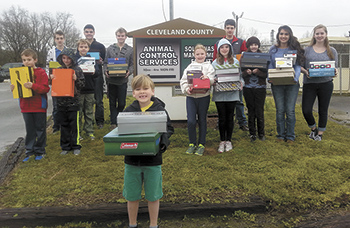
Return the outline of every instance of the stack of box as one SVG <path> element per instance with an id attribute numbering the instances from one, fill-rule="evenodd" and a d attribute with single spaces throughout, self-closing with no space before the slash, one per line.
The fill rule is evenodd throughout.
<path id="1" fill-rule="evenodd" d="M 320 61 L 318 62 L 310 62 L 309 75 L 311 77 L 320 77 L 335 76 L 335 61 Z"/>
<path id="2" fill-rule="evenodd" d="M 95 61 L 99 61 L 100 60 L 100 56 L 99 52 L 87 52 L 87 55 L 89 55 L 95 59 Z"/>
<path id="3" fill-rule="evenodd" d="M 270 54 L 266 53 L 258 53 L 248 52 L 244 52 L 241 59 L 240 64 L 242 70 L 249 69 L 257 69 L 255 68 L 262 69 L 267 69 L 270 61 Z"/>
<path id="4" fill-rule="evenodd" d="M 220 68 L 216 70 L 217 81 L 214 86 L 215 91 L 219 92 L 240 90 L 241 88 L 241 79 L 239 65 L 224 65 L 226 66 Z"/>
<path id="5" fill-rule="evenodd" d="M 49 74 L 52 74 L 53 69 L 56 69 L 62 66 L 57 62 L 53 61 L 52 61 L 50 62 L 49 63 Z"/>
<path id="6" fill-rule="evenodd" d="M 125 77 L 128 69 L 128 65 L 125 58 L 108 58 L 107 70 L 110 77 Z"/>
<path id="7" fill-rule="evenodd" d="M 113 130 L 106 135 L 105 135 L 103 139 L 105 147 L 105 155 L 144 155 L 156 155 L 159 151 L 159 147 L 160 137 L 162 132 L 167 132 L 167 116 L 165 111 L 155 111 L 151 112 L 123 112 L 119 113 L 117 119 L 118 127 Z"/>
<path id="8" fill-rule="evenodd" d="M 51 96 L 55 97 L 74 97 L 74 90 L 75 84 L 73 78 L 74 70 L 72 69 L 53 69 L 53 73 L 54 77 L 52 80 Z"/>
<path id="9" fill-rule="evenodd" d="M 93 57 L 80 57 L 77 62 L 79 67 L 81 68 L 84 73 L 90 74 L 94 74 L 95 72 L 95 58 Z"/>
<path id="10" fill-rule="evenodd" d="M 290 85 L 295 84 L 294 78 L 295 72 L 293 68 L 293 63 L 294 59 L 291 57 L 285 57 L 281 58 L 275 58 L 276 66 L 275 64 L 276 69 L 270 69 L 268 70 L 269 80 L 271 80 L 273 85 Z"/>
<path id="11" fill-rule="evenodd" d="M 9 69 L 10 75 L 11 84 L 15 85 L 14 86 L 13 94 L 13 98 L 17 99 L 18 98 L 25 98 L 32 97 L 33 95 L 32 89 L 29 89 L 25 88 L 23 84 L 27 82 L 34 82 L 33 78 L 34 74 L 33 69 L 29 67 L 20 67 L 16 68 L 11 68 Z"/>

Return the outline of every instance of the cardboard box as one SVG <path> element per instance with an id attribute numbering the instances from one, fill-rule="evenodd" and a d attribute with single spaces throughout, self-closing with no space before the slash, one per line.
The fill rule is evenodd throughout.
<path id="1" fill-rule="evenodd" d="M 73 79 L 74 70 L 72 69 L 53 69 L 53 73 L 54 77 L 52 80 L 51 96 L 55 97 L 59 96 L 66 97 L 74 97 L 74 91 L 75 83 Z"/>
<path id="2" fill-rule="evenodd" d="M 108 58 L 108 64 L 125 64 L 126 62 L 126 58 Z"/>
<path id="3" fill-rule="evenodd" d="M 165 111 L 151 111 L 147 112 L 122 112 L 118 114 L 117 118 L 117 122 L 119 130 L 119 134 L 135 134 L 155 132 L 167 132 L 167 116 Z"/>
<path id="4" fill-rule="evenodd" d="M 331 77 L 335 76 L 335 68 L 323 68 L 321 69 L 309 69 L 309 76 L 312 77 L 327 77 L 331 76 Z"/>
<path id="5" fill-rule="evenodd" d="M 221 92 L 236 91 L 241 89 L 241 81 L 238 81 L 234 82 L 230 82 L 216 83 L 214 86 L 215 91 L 217 92 Z"/>
<path id="6" fill-rule="evenodd" d="M 187 80 L 188 84 L 193 85 L 193 79 L 196 78 L 200 78 L 203 74 L 201 70 L 188 70 L 187 73 Z"/>
<path id="7" fill-rule="evenodd" d="M 84 73 L 91 73 L 91 74 L 95 73 L 95 58 L 93 57 L 80 57 L 77 62 L 79 67 L 81 68 Z"/>
<path id="8" fill-rule="evenodd" d="M 294 78 L 295 72 L 293 68 L 284 68 L 282 69 L 270 69 L 268 70 L 268 74 L 269 80 L 271 80 L 273 85 L 292 85 L 297 83 L 294 80 Z"/>
<path id="9" fill-rule="evenodd" d="M 95 59 L 96 60 L 100 60 L 100 53 L 98 52 L 87 52 L 87 55 L 89 55 Z"/>
<path id="10" fill-rule="evenodd" d="M 49 74 L 52 74 L 52 70 L 55 69 L 56 69 L 62 66 L 57 62 L 53 61 L 52 61 L 50 62 L 49 63 Z"/>
<path id="11" fill-rule="evenodd" d="M 287 53 L 284 53 L 284 58 L 291 59 L 292 61 L 293 66 L 296 62 L 297 56 L 297 50 L 291 50 L 287 51 Z"/>
<path id="12" fill-rule="evenodd" d="M 128 64 L 124 63 L 125 64 L 107 64 L 107 70 L 110 77 L 125 77 L 127 73 L 128 68 Z"/>
<path id="13" fill-rule="evenodd" d="M 210 88 L 210 79 L 207 78 L 207 79 L 194 78 L 193 81 L 193 88 L 192 92 L 195 93 L 206 93 Z"/>
<path id="14" fill-rule="evenodd" d="M 275 62 L 276 66 L 274 67 L 279 68 L 289 68 L 293 67 L 293 61 L 292 59 L 284 58 L 275 58 Z"/>
<path id="15" fill-rule="evenodd" d="M 161 134 L 159 133 L 132 134 L 128 135 L 122 135 L 118 133 L 119 127 L 117 127 L 103 137 L 104 144 L 105 150 L 105 155 L 118 155 L 141 156 L 152 156 L 156 155 L 159 151 L 159 147 L 160 139 Z"/>
<path id="16" fill-rule="evenodd" d="M 319 61 L 315 62 L 310 62 L 310 69 L 320 69 L 335 68 L 335 61 Z"/>
<path id="17" fill-rule="evenodd" d="M 270 61 L 270 54 L 266 53 L 258 53 L 248 52 L 244 52 L 241 58 L 240 63 L 241 69 L 254 69 L 256 68 L 261 69 L 267 69 Z"/>
<path id="18" fill-rule="evenodd" d="M 10 78 L 11 82 L 14 86 L 13 94 L 13 98 L 17 99 L 18 98 L 28 98 L 33 96 L 33 94 L 32 89 L 29 89 L 25 88 L 23 84 L 27 82 L 34 82 L 34 72 L 32 68 L 28 67 L 19 67 L 17 68 L 9 68 Z"/>

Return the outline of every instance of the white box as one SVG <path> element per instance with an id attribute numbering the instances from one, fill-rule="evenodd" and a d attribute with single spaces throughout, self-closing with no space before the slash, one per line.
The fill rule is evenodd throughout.
<path id="1" fill-rule="evenodd" d="M 293 67 L 293 61 L 292 59 L 284 58 L 275 58 L 276 68 L 289 68 Z"/>
<path id="2" fill-rule="evenodd" d="M 318 69 L 331 68 L 335 68 L 335 61 L 318 61 L 316 62 L 310 62 L 310 69 Z"/>
<path id="3" fill-rule="evenodd" d="M 151 111 L 147 112 L 122 112 L 118 114 L 117 118 L 118 130 L 119 134 L 131 134 L 146 133 L 163 132 L 167 132 L 167 116 L 165 111 Z"/>
<path id="4" fill-rule="evenodd" d="M 93 57 L 82 57 L 80 58 L 79 58 L 77 62 L 79 67 L 81 68 L 84 73 L 95 73 L 95 58 Z"/>

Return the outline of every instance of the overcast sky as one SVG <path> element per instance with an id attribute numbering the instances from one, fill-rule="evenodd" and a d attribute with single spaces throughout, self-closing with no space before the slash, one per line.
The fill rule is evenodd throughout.
<path id="1" fill-rule="evenodd" d="M 174 18 L 182 18 L 212 26 L 222 28 L 224 21 L 228 18 L 232 18 L 232 11 L 239 15 L 244 12 L 243 17 L 239 20 L 239 24 L 247 33 L 252 28 L 257 30 L 259 39 L 265 38 L 269 39 L 271 29 L 277 30 L 280 25 L 285 24 L 290 25 L 296 37 L 301 38 L 307 31 L 311 32 L 313 27 L 318 24 L 323 24 L 327 26 L 329 31 L 329 36 L 342 36 L 347 35 L 350 30 L 350 15 L 349 11 L 350 5 L 349 1 L 345 0 L 326 1 L 324 0 L 312 1 L 307 0 L 279 1 L 275 0 L 253 1 L 248 0 L 240 1 L 225 0 L 219 1 L 187 0 L 173 0 L 174 4 Z M 152 25 L 164 22 L 169 19 L 169 0 L 128 0 L 124 1 L 114 0 L 106 0 L 102 1 L 96 0 L 69 0 L 42 1 L 38 0 L 15 0 L 11 1 L 2 1 L 1 6 L 1 10 L 8 10 L 12 5 L 16 6 L 20 6 L 30 12 L 67 12 L 72 14 L 78 28 L 83 28 L 85 24 L 90 23 L 94 25 L 96 30 L 95 38 L 106 45 L 108 45 L 116 41 L 114 34 L 115 30 L 120 27 L 124 27 L 128 31 L 134 31 Z"/>

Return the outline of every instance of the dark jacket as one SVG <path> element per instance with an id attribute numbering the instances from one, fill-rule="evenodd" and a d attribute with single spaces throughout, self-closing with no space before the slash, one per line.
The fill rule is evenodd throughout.
<path id="1" fill-rule="evenodd" d="M 172 134 L 174 133 L 174 129 L 171 124 L 171 121 L 168 114 L 165 109 L 165 104 L 159 99 L 155 97 L 151 97 L 151 101 L 153 101 L 153 105 L 146 111 L 165 111 L 168 117 L 167 120 L 167 133 L 163 133 L 161 136 L 160 142 L 159 147 L 160 145 L 160 152 L 156 154 L 158 155 L 152 156 L 125 156 L 124 162 L 127 164 L 137 166 L 152 166 L 161 165 L 162 163 L 162 153 L 164 153 L 170 143 L 169 139 Z M 141 112 L 141 109 L 138 101 L 136 99 L 132 104 L 125 109 L 124 112 Z"/>
<path id="2" fill-rule="evenodd" d="M 102 57 L 102 62 L 104 61 L 106 53 L 106 49 L 104 45 L 96 41 L 96 39 L 94 39 L 90 46 L 89 52 L 99 52 L 100 54 L 101 59 Z M 102 64 L 97 64 L 97 66 L 99 70 L 98 74 L 96 75 L 98 76 L 102 76 Z"/>
<path id="3" fill-rule="evenodd" d="M 79 101 L 80 91 L 85 85 L 85 79 L 82 71 L 80 67 L 77 66 L 77 63 L 75 57 L 75 50 L 66 48 L 68 49 L 63 50 L 59 56 L 58 56 L 57 60 L 62 67 L 59 68 L 68 69 L 65 65 L 62 60 L 62 56 L 65 55 L 72 59 L 72 64 L 69 68 L 69 69 L 73 69 L 77 78 L 75 81 L 74 96 L 75 97 L 57 97 L 57 107 L 59 111 L 79 111 Z"/>

